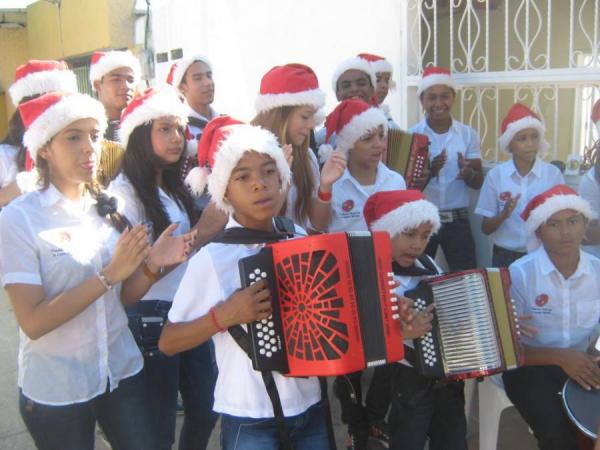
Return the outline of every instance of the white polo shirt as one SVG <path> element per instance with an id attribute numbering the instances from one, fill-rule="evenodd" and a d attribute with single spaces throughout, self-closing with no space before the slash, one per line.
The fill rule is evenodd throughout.
<path id="1" fill-rule="evenodd" d="M 539 333 L 533 338 L 522 336 L 522 340 L 525 345 L 536 347 L 568 348 L 585 350 L 594 331 L 600 320 L 600 259 L 581 251 L 579 264 L 574 274 L 566 280 L 556 268 L 542 245 L 539 248 L 513 263 L 509 268 L 512 280 L 511 295 L 514 300 L 518 315 L 532 315 L 533 319 L 527 323 L 537 329 Z"/>
<path id="2" fill-rule="evenodd" d="M 176 323 L 190 321 L 207 314 L 212 307 L 230 297 L 241 285 L 238 267 L 238 259 L 256 254 L 264 245 L 256 245 L 209 243 L 191 258 L 174 300 L 173 305 L 169 312 L 169 321 Z M 272 405 L 266 391 L 260 372 L 253 370 L 250 358 L 239 346 L 227 331 L 213 335 L 218 373 L 214 396 L 214 411 L 239 417 L 270 418 L 274 417 Z M 301 414 L 321 399 L 319 382 L 316 377 L 302 378 L 286 377 L 276 372 L 272 372 L 279 394 L 285 417 Z M 240 226 L 234 219 L 230 218 L 225 228 Z M 296 228 L 299 233 L 304 234 L 302 229 Z M 202 284 L 199 288 L 199 279 Z"/>
<path id="3" fill-rule="evenodd" d="M 14 146 L 6 144 L 0 144 L 0 188 L 2 188 L 14 181 L 18 170 L 16 160 L 19 149 Z"/>
<path id="4" fill-rule="evenodd" d="M 370 186 L 363 186 L 353 177 L 347 168 L 341 177 L 333 184 L 332 191 L 332 218 L 328 230 L 330 232 L 347 231 L 367 231 L 368 228 L 363 215 L 363 208 L 369 196 L 376 192 L 382 191 L 399 190 L 407 189 L 405 181 L 401 175 L 390 169 L 380 162 L 377 167 L 377 171 L 375 184 Z"/>
<path id="5" fill-rule="evenodd" d="M 309 218 L 304 221 L 300 221 L 296 216 L 294 212 L 294 206 L 298 196 L 298 192 L 292 178 L 292 182 L 287 194 L 286 209 L 285 215 L 296 223 L 301 224 L 303 228 L 313 228 Z M 310 168 L 312 174 L 314 186 L 311 195 L 311 201 L 317 198 L 320 181 L 320 175 L 319 164 L 316 156 L 314 152 L 311 148 L 307 148 Z"/>
<path id="6" fill-rule="evenodd" d="M 479 199 L 475 213 L 488 218 L 495 217 L 504 209 L 506 202 L 520 194 L 521 196 L 513 212 L 490 237 L 494 244 L 513 251 L 526 252 L 527 231 L 524 223 L 520 215 L 531 199 L 554 186 L 565 183 L 563 176 L 558 168 L 537 158 L 529 173 L 524 176 L 520 175 L 512 159 L 493 167 L 487 174 L 480 192 Z"/>
<path id="7" fill-rule="evenodd" d="M 140 223 L 148 220 L 145 213 L 143 205 L 139 199 L 131 182 L 124 174 L 119 174 L 116 179 L 112 181 L 107 191 L 108 194 L 117 197 L 118 209 L 120 213 L 124 214 L 127 218 L 134 226 Z M 151 287 L 141 300 L 153 300 L 172 301 L 186 268 L 187 262 L 184 262 L 174 269 L 151 286 Z M 185 209 L 181 208 L 174 199 L 168 196 L 166 192 L 158 187 L 159 198 L 168 216 L 171 223 L 180 222 L 178 227 L 173 234 L 175 236 L 189 232 L 190 228 L 190 222 Z"/>
<path id="8" fill-rule="evenodd" d="M 430 161 L 441 153 L 444 148 L 447 152 L 447 160 L 437 177 L 432 177 L 424 191 L 426 198 L 433 203 L 442 211 L 469 207 L 469 193 L 468 188 L 464 181 L 456 179 L 459 174 L 458 153 L 462 153 L 466 159 L 481 159 L 480 138 L 474 129 L 453 119 L 452 124 L 447 133 L 438 134 L 429 127 L 425 118 L 408 131 L 427 135 L 430 141 L 429 152 Z"/>
<path id="9" fill-rule="evenodd" d="M 579 195 L 590 203 L 593 212 L 600 218 L 600 186 L 595 175 L 596 170 L 593 166 L 581 179 L 578 188 Z M 588 252 L 600 258 L 600 245 L 587 245 L 582 248 Z"/>
<path id="10" fill-rule="evenodd" d="M 78 202 L 69 201 L 51 184 L 48 189 L 29 193 L 11 202 L 0 214 L 0 263 L 3 285 L 18 284 L 41 285 L 46 298 L 51 298 L 88 280 L 110 262 L 113 249 L 119 235 L 109 222 L 97 215 L 94 202 L 88 195 Z M 126 316 L 119 295 L 121 284 L 108 291 L 75 317 L 36 340 L 31 340 L 20 330 L 18 361 L 18 385 L 26 396 L 37 402 L 52 405 L 64 405 L 86 401 L 104 393 L 108 385 L 111 391 L 117 388 L 120 381 L 139 372 L 143 366 L 142 357 L 129 330 Z"/>

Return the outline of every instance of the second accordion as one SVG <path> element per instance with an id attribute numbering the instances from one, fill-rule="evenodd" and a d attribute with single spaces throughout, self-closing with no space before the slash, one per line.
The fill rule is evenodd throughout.
<path id="1" fill-rule="evenodd" d="M 401 174 L 405 180 L 407 189 L 417 189 L 422 190 L 424 186 L 417 184 L 416 179 L 422 177 L 429 164 L 428 158 L 429 152 L 429 140 L 426 135 L 417 133 L 409 133 L 401 130 L 391 129 L 388 132 L 388 146 L 386 156 L 386 165 L 391 169 Z"/>
<path id="2" fill-rule="evenodd" d="M 392 291 L 391 278 L 391 244 L 387 232 L 360 233 L 331 233 L 269 244 L 256 255 L 240 259 L 239 264 L 242 287 L 246 287 L 259 280 L 266 279 L 270 290 L 272 301 L 272 314 L 269 318 L 249 324 L 252 363 L 255 370 L 274 370 L 290 376 L 330 376 L 351 373 L 368 367 L 401 360 L 404 354 L 397 300 Z"/>
<path id="3" fill-rule="evenodd" d="M 421 281 L 417 288 L 405 292 L 405 296 L 414 299 L 416 310 L 422 310 L 432 303 L 436 306 L 433 312 L 432 330 L 422 338 L 415 340 L 415 368 L 426 377 L 458 380 L 489 375 L 514 368 L 523 364 L 523 356 L 518 321 L 513 303 L 510 297 L 510 274 L 506 268 L 473 269 L 472 270 L 438 276 Z"/>

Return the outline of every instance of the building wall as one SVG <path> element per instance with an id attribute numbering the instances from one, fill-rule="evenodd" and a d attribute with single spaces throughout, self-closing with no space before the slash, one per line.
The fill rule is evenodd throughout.
<path id="1" fill-rule="evenodd" d="M 14 75 L 16 67 L 28 59 L 27 29 L 23 28 L 19 29 L 7 28 L 0 28 L 0 140 L 6 133 L 8 120 L 14 109 L 8 93 L 8 88 L 14 80 Z"/>

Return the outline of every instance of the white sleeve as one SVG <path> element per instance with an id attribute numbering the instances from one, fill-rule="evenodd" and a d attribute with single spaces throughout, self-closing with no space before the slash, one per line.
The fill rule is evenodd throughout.
<path id="1" fill-rule="evenodd" d="M 113 181 L 110 184 L 106 191 L 107 195 L 114 196 L 117 200 L 117 208 L 120 214 L 124 215 L 133 226 L 137 225 L 145 220 L 144 208 L 141 202 L 138 198 L 133 187 L 130 182 L 124 179 L 122 174 Z"/>
<path id="2" fill-rule="evenodd" d="M 511 264 L 509 268 L 511 279 L 511 297 L 515 303 L 515 308 L 518 316 L 526 315 L 527 305 L 527 288 L 525 280 L 527 278 L 524 273 L 523 268 L 519 265 Z"/>
<path id="3" fill-rule="evenodd" d="M 168 315 L 169 321 L 174 323 L 191 321 L 207 314 L 211 307 L 224 300 L 221 286 L 209 253 L 204 247 L 199 252 L 190 259 L 185 272 L 174 297 L 173 303 Z"/>
<path id="4" fill-rule="evenodd" d="M 597 182 L 592 178 L 593 172 L 590 177 L 590 173 L 586 174 L 581 180 L 578 190 L 581 197 L 589 202 L 593 210 L 596 214 L 600 214 L 600 190 Z M 596 169 L 593 168 L 589 171 L 594 171 Z"/>
<path id="5" fill-rule="evenodd" d="M 492 179 L 495 174 L 495 170 L 491 170 L 485 177 L 481 190 L 480 188 L 478 203 L 473 213 L 486 217 L 495 217 L 498 213 L 498 201 L 497 203 L 498 194 L 497 190 Z"/>
<path id="6" fill-rule="evenodd" d="M 465 151 L 465 159 L 481 159 L 480 138 L 476 131 L 472 128 L 468 126 L 468 138 L 467 147 Z"/>
<path id="7" fill-rule="evenodd" d="M 0 213 L 0 270 L 3 286 L 19 283 L 35 285 L 42 285 L 41 272 L 39 254 L 36 244 L 36 237 L 26 215 L 18 208 L 11 204 Z"/>

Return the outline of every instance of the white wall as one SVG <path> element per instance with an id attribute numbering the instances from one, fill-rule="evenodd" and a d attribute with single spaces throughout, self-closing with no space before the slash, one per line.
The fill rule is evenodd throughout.
<path id="1" fill-rule="evenodd" d="M 158 0 L 154 0 L 152 4 L 153 42 L 155 52 L 162 52 L 181 47 L 184 51 L 184 57 L 198 53 L 206 56 L 212 63 L 216 85 L 215 108 L 222 113 L 227 113 L 242 120 L 250 120 L 254 115 L 253 103 L 263 74 L 273 66 L 298 61 L 311 66 L 317 74 L 321 87 L 327 94 L 327 113 L 335 106 L 336 100 L 331 85 L 331 76 L 336 65 L 344 59 L 360 52 L 367 52 L 384 55 L 399 72 L 401 58 L 401 11 L 403 0 Z M 394 117 L 398 117 L 402 104 L 398 91 L 390 93 L 386 100 Z M 156 65 L 156 80 L 164 80 L 172 61 Z"/>

